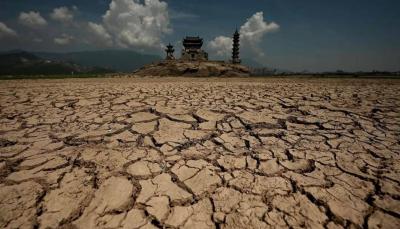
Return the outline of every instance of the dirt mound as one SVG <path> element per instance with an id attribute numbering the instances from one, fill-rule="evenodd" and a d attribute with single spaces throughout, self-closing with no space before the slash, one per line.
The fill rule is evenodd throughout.
<path id="1" fill-rule="evenodd" d="M 248 67 L 241 65 L 222 62 L 212 61 L 197 61 L 193 62 L 185 61 L 169 60 L 171 61 L 164 61 L 153 64 L 147 65 L 133 73 L 140 76 L 182 76 L 209 77 L 213 76 L 228 77 L 245 77 L 251 75 Z"/>

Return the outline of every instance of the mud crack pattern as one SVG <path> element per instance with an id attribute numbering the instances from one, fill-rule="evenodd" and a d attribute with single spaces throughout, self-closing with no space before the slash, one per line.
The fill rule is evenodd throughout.
<path id="1" fill-rule="evenodd" d="M 330 228 L 400 228 L 400 82 L 395 80 L 372 80 L 228 79 L 91 79 L 87 80 L 71 80 L 5 81 L 0 83 L 0 228 Z"/>

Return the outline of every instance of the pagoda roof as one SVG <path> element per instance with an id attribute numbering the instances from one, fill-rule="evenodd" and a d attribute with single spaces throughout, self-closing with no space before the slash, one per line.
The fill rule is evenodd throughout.
<path id="1" fill-rule="evenodd" d="M 187 36 L 183 39 L 185 40 L 190 41 L 203 41 L 203 39 L 198 36 Z"/>
<path id="2" fill-rule="evenodd" d="M 185 36 L 187 37 L 183 39 L 183 43 L 182 41 L 184 47 L 190 49 L 200 49 L 203 44 L 203 39 L 199 37 Z"/>

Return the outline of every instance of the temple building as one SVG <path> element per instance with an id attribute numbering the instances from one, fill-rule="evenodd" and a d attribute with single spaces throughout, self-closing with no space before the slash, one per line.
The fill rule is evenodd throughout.
<path id="1" fill-rule="evenodd" d="M 184 48 L 182 50 L 182 54 L 181 58 L 182 60 L 191 61 L 204 61 L 208 60 L 208 53 L 207 53 L 201 49 L 201 48 L 203 44 L 203 39 L 199 37 L 191 37 L 187 36 L 187 37 L 183 39 L 183 44 Z"/>
<path id="2" fill-rule="evenodd" d="M 231 60 L 233 64 L 240 64 L 241 62 L 240 58 L 239 57 L 239 47 L 240 35 L 237 29 L 236 30 L 233 36 L 233 40 L 232 55 L 232 60 Z"/>
<path id="3" fill-rule="evenodd" d="M 236 29 L 232 39 L 232 59 L 223 61 L 213 60 L 209 61 L 207 52 L 202 49 L 203 43 L 203 39 L 197 36 L 195 37 L 188 36 L 183 39 L 182 45 L 181 58 L 175 58 L 174 55 L 175 48 L 169 43 L 165 48 L 166 56 L 165 60 L 149 64 L 135 71 L 134 74 L 140 76 L 183 76 L 216 77 L 220 76 L 223 77 L 245 77 L 250 76 L 250 68 L 240 64 L 241 62 L 239 55 L 239 42 L 240 34 Z"/>

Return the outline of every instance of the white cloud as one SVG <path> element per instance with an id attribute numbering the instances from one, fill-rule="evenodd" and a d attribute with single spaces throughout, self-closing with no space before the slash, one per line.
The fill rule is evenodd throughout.
<path id="1" fill-rule="evenodd" d="M 258 12 L 255 14 L 250 18 L 249 18 L 245 24 L 241 26 L 240 31 L 243 37 L 249 41 L 259 42 L 261 39 L 266 33 L 273 32 L 279 29 L 279 25 L 274 22 L 268 23 L 264 21 L 263 12 Z"/>
<path id="2" fill-rule="evenodd" d="M 232 48 L 232 38 L 223 36 L 219 36 L 214 39 L 215 40 L 210 41 L 209 45 L 208 45 L 210 49 L 215 51 L 218 56 L 225 56 L 229 54 L 231 52 Z"/>
<path id="3" fill-rule="evenodd" d="M 112 46 L 113 43 L 111 35 L 107 32 L 103 25 L 94 23 L 93 22 L 89 22 L 88 25 L 89 31 L 94 35 L 93 37 L 95 42 L 101 45 Z"/>
<path id="4" fill-rule="evenodd" d="M 74 39 L 74 37 L 66 34 L 62 34 L 61 37 L 58 37 L 54 38 L 54 43 L 60 45 L 67 45 L 71 43 Z"/>
<path id="5" fill-rule="evenodd" d="M 246 50 L 251 49 L 252 53 L 260 56 L 264 55 L 263 51 L 259 48 L 259 44 L 267 33 L 275 32 L 279 29 L 279 25 L 274 22 L 269 23 L 265 21 L 263 16 L 263 12 L 256 12 L 252 17 L 248 18 L 246 22 L 240 27 L 240 31 L 241 46 Z M 209 43 L 208 47 L 219 56 L 229 56 L 231 52 L 232 46 L 232 38 L 224 36 L 218 36 L 213 40 Z"/>
<path id="6" fill-rule="evenodd" d="M 101 37 L 108 39 L 106 34 L 111 35 L 115 45 L 122 47 L 151 48 L 162 48 L 162 43 L 161 38 L 166 34 L 171 32 L 170 25 L 170 21 L 167 3 L 159 0 L 144 0 L 144 3 L 140 0 L 112 0 L 108 10 L 103 17 L 103 22 L 102 27 L 92 25 L 93 29 L 97 30 L 96 34 Z"/>
<path id="7" fill-rule="evenodd" d="M 0 39 L 4 37 L 16 37 L 17 35 L 17 34 L 14 30 L 10 28 L 5 24 L 1 22 L 0 23 Z"/>
<path id="8" fill-rule="evenodd" d="M 19 22 L 25 26 L 33 28 L 40 27 L 47 25 L 47 21 L 41 16 L 39 12 L 38 12 L 31 11 L 27 13 L 25 12 L 21 12 L 19 16 Z"/>
<path id="9" fill-rule="evenodd" d="M 258 12 L 255 14 L 250 18 L 249 18 L 245 24 L 241 26 L 240 31 L 241 37 L 243 41 L 243 44 L 248 45 L 259 55 L 262 56 L 265 54 L 258 48 L 258 46 L 265 34 L 276 31 L 279 29 L 279 25 L 274 22 L 268 23 L 264 21 L 263 12 Z"/>
<path id="10" fill-rule="evenodd" d="M 58 21 L 64 23 L 68 23 L 73 21 L 74 17 L 74 11 L 78 10 L 77 9 L 75 5 L 74 7 L 73 5 L 72 10 L 67 7 L 63 6 L 58 8 L 53 9 L 53 11 L 50 15 L 50 16 L 53 20 Z"/>

